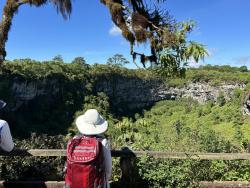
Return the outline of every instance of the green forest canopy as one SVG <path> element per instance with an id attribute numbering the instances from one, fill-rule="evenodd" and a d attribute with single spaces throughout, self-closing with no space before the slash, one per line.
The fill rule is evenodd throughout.
<path id="1" fill-rule="evenodd" d="M 197 69 L 193 68 L 187 70 L 186 78 L 163 80 L 171 86 L 181 87 L 191 82 L 208 82 L 215 85 L 220 85 L 226 83 L 242 83 L 246 84 L 245 90 L 235 89 L 232 100 L 226 102 L 221 95 L 218 104 L 210 102 L 203 104 L 199 104 L 191 99 L 183 99 L 175 101 L 162 101 L 157 103 L 150 109 L 129 117 L 125 114 L 118 116 L 112 113 L 111 99 L 104 93 L 92 94 L 93 80 L 99 76 L 121 75 L 126 80 L 134 77 L 149 81 L 155 79 L 160 79 L 154 71 L 148 70 L 130 70 L 118 65 L 87 65 L 83 58 L 76 58 L 72 63 L 63 63 L 59 55 L 54 61 L 40 62 L 28 59 L 16 60 L 11 62 L 5 61 L 0 72 L 0 89 L 7 89 L 0 92 L 0 96 L 10 100 L 11 95 L 7 92 L 13 81 L 37 81 L 45 79 L 58 79 L 67 92 L 62 93 L 63 102 L 58 103 L 58 109 L 48 108 L 42 103 L 42 108 L 34 109 L 34 103 L 29 108 L 28 119 L 22 119 L 21 112 L 14 114 L 14 118 L 19 119 L 18 124 L 10 124 L 12 129 L 15 133 L 15 143 L 19 148 L 65 148 L 69 134 L 77 134 L 76 127 L 72 124 L 74 115 L 82 113 L 88 108 L 93 107 L 97 108 L 109 120 L 109 129 L 106 135 L 111 140 L 112 148 L 117 149 L 126 146 L 134 150 L 185 151 L 216 152 L 246 152 L 248 143 L 250 139 L 250 118 L 241 114 L 242 99 L 249 90 L 250 73 L 245 67 L 215 66 L 207 65 Z M 137 160 L 139 172 L 138 179 L 151 187 L 196 187 L 198 181 L 209 180 L 245 180 L 250 181 L 249 169 L 250 161 L 224 161 L 184 160 L 156 160 L 146 156 Z M 4 169 L 4 164 L 8 163 L 8 173 L 0 172 L 1 179 L 18 180 L 63 180 L 62 170 L 65 161 L 61 158 L 11 158 L 0 158 L 0 168 Z M 38 135 L 32 134 L 31 138 L 20 140 L 16 139 L 28 131 L 51 134 L 66 133 L 59 136 Z M 112 181 L 117 183 L 120 179 L 119 162 L 114 158 L 113 163 L 113 174 Z M 84 82 L 86 86 L 85 93 L 77 91 Z M 70 119 L 65 113 L 65 109 L 70 110 Z M 80 104 L 75 108 L 71 108 L 76 106 L 71 104 Z"/>

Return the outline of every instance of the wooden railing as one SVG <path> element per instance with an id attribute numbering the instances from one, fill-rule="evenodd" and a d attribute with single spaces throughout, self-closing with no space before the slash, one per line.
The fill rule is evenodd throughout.
<path id="1" fill-rule="evenodd" d="M 126 149 L 124 150 L 113 150 L 111 151 L 112 157 L 139 157 L 147 155 L 156 158 L 177 159 L 189 159 L 208 160 L 250 160 L 250 153 L 210 153 L 188 152 L 169 152 L 147 151 L 133 151 Z M 13 151 L 8 153 L 9 152 L 0 152 L 1 157 L 2 156 L 52 156 L 57 157 L 62 156 L 66 156 L 66 150 L 62 149 L 33 149 L 27 150 L 21 149 L 17 149 Z"/>
<path id="2" fill-rule="evenodd" d="M 121 167 L 122 175 L 125 180 L 129 182 L 133 174 L 130 174 L 132 171 L 127 169 L 133 168 L 133 160 L 137 157 L 146 156 L 144 155 L 150 156 L 155 158 L 176 159 L 183 159 L 206 160 L 250 160 L 250 153 L 210 153 L 188 152 L 167 152 L 145 151 L 132 151 L 126 148 L 122 150 L 111 150 L 112 157 L 120 157 L 120 163 Z M 62 149 L 35 149 L 27 150 L 21 149 L 17 149 L 9 153 L 5 152 L 0 152 L 0 155 L 5 156 L 30 156 L 59 157 L 66 156 L 66 151 Z M 55 182 L 57 181 L 51 182 L 3 182 L 3 180 L 0 184 L 0 188 L 20 188 L 24 187 L 33 188 L 61 188 L 64 182 Z M 207 188 L 214 187 L 245 187 L 243 188 L 250 187 L 250 182 L 244 181 L 229 181 L 219 182 L 221 181 L 209 182 L 204 181 L 200 183 L 201 187 Z"/>

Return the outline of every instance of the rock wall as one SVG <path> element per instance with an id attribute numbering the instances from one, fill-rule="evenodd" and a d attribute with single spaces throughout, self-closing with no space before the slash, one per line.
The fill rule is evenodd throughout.
<path id="1" fill-rule="evenodd" d="M 248 93 L 247 93 L 243 102 L 243 106 L 242 109 L 243 115 L 250 115 L 250 92 Z"/>
<path id="2" fill-rule="evenodd" d="M 191 83 L 186 86 L 182 88 L 171 88 L 163 90 L 160 92 L 169 94 L 169 92 L 171 93 L 178 98 L 187 98 L 189 97 L 197 101 L 202 104 L 208 101 L 217 102 L 217 99 L 221 93 L 223 94 L 226 100 L 230 100 L 233 94 L 233 92 L 236 88 L 240 89 L 244 89 L 245 85 L 243 84 L 226 84 L 226 83 L 219 86 L 213 86 L 208 83 Z"/>
<path id="3" fill-rule="evenodd" d="M 162 100 L 172 100 L 180 98 L 187 98 L 189 97 L 196 100 L 200 103 L 204 103 L 208 101 L 216 102 L 218 97 L 222 93 L 226 100 L 230 100 L 233 94 L 235 88 L 242 89 L 246 86 L 243 84 L 223 84 L 219 86 L 213 86 L 208 83 L 191 83 L 182 88 L 168 87 L 166 83 L 164 83 L 160 80 L 143 80 L 139 78 L 125 78 L 117 76 L 118 77 L 108 78 L 103 77 L 96 82 L 94 86 L 94 92 L 104 92 L 112 99 L 111 103 L 119 109 L 119 106 L 123 107 L 126 104 L 131 109 L 144 107 L 152 104 L 155 102 Z"/>
<path id="4" fill-rule="evenodd" d="M 158 101 L 165 99 L 171 99 L 171 92 L 165 92 L 164 94 L 160 94 L 161 88 L 166 88 L 163 83 L 159 80 L 146 80 L 136 77 L 129 77 L 127 78 L 117 75 L 116 76 L 107 78 L 108 77 L 103 77 L 98 79 L 95 83 L 93 89 L 94 93 L 103 92 L 107 94 L 110 99 L 110 103 L 115 109 L 117 111 L 122 113 L 123 109 L 130 110 L 144 108 L 153 104 Z"/>
<path id="5" fill-rule="evenodd" d="M 0 112 L 0 118 L 4 119 L 8 121 L 15 136 L 29 137 L 31 132 L 44 133 L 52 135 L 65 134 L 68 128 L 74 120 L 74 114 L 77 110 L 81 109 L 84 95 L 86 95 L 85 84 L 79 81 L 72 81 L 59 76 L 50 77 L 42 79 L 33 79 L 35 80 L 28 79 L 18 76 L 5 77 L 0 75 L 0 99 L 7 101 L 7 105 L 5 109 Z"/>
<path id="6" fill-rule="evenodd" d="M 111 77 L 101 77 L 96 80 L 93 85 L 93 93 L 102 92 L 107 94 L 113 107 L 120 111 L 125 107 L 129 110 L 137 109 L 152 105 L 154 103 L 161 100 L 172 100 L 185 97 L 189 97 L 196 100 L 200 103 L 204 103 L 208 101 L 216 102 L 219 95 L 222 92 L 228 101 L 231 97 L 235 88 L 243 89 L 246 86 L 242 84 L 224 84 L 220 86 L 213 86 L 207 83 L 191 83 L 182 88 L 169 87 L 160 80 L 148 80 L 137 77 L 125 77 L 118 75 Z M 13 99 L 11 106 L 11 110 L 14 111 L 18 110 L 22 105 L 27 104 L 31 101 L 38 99 L 45 98 L 49 103 L 59 99 L 65 90 L 70 93 L 58 79 L 46 79 L 30 81 L 14 78 L 11 87 L 11 95 Z M 85 85 L 84 83 L 76 85 L 79 87 L 71 92 L 85 92 Z"/>
<path id="7" fill-rule="evenodd" d="M 152 105 L 156 102 L 162 100 L 173 100 L 184 97 L 190 97 L 202 103 L 210 100 L 216 102 L 220 92 L 223 92 L 226 99 L 229 100 L 232 95 L 233 90 L 236 88 L 244 89 L 244 85 L 238 84 L 234 85 L 226 84 L 219 86 L 212 86 L 207 83 L 191 83 L 182 88 L 178 88 L 168 87 L 165 83 L 158 79 L 146 79 L 135 76 L 124 76 L 117 74 L 116 75 L 102 76 L 93 79 L 92 84 L 92 91 L 88 88 L 89 82 L 78 80 L 71 80 L 58 76 L 41 79 L 35 79 L 33 80 L 15 76 L 6 78 L 0 75 L 0 98 L 6 100 L 8 104 L 4 111 L 0 111 L 0 117 L 6 119 L 11 125 L 15 125 L 16 134 L 29 136 L 30 132 L 34 131 L 42 133 L 48 133 L 52 135 L 63 134 L 73 121 L 75 112 L 81 109 L 84 101 L 84 96 L 100 92 L 104 92 L 109 98 L 111 106 L 111 110 L 118 115 L 131 115 Z"/>
<path id="8" fill-rule="evenodd" d="M 24 80 L 16 78 L 15 78 L 11 87 L 11 92 L 13 99 L 12 103 L 10 105 L 11 111 L 15 111 L 17 110 L 24 105 L 34 100 L 38 100 L 42 98 L 47 99 L 45 100 L 49 103 L 53 103 L 53 100 L 58 99 L 60 95 L 59 94 L 61 89 L 60 86 L 59 81 L 56 79 L 51 80 L 49 79 L 33 80 L 35 81 L 28 80 Z"/>

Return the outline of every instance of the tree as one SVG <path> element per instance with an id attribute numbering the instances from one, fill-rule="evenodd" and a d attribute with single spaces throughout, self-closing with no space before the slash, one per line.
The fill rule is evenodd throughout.
<path id="1" fill-rule="evenodd" d="M 186 40 L 187 34 L 191 32 L 195 25 L 192 21 L 177 23 L 167 11 L 161 10 L 157 6 L 160 2 L 164 2 L 165 0 L 146 1 L 142 0 L 100 0 L 109 9 L 113 22 L 120 28 L 125 39 L 126 39 L 130 42 L 131 50 L 131 55 L 133 56 L 134 62 L 138 67 L 135 60 L 139 58 L 141 63 L 144 68 L 151 67 L 157 67 L 161 71 L 168 73 L 174 73 L 177 75 L 182 75 L 185 67 L 190 59 L 194 59 L 197 63 L 198 59 L 202 59 L 208 54 L 203 45 L 195 42 L 190 42 Z M 151 54 L 147 55 L 140 53 L 134 51 L 134 45 L 144 43 L 149 41 L 151 50 Z M 146 62 L 150 62 L 150 66 L 147 66 Z"/>
<path id="2" fill-rule="evenodd" d="M 242 72 L 248 72 L 248 70 L 247 66 L 241 66 L 240 68 L 239 66 L 239 71 Z"/>
<path id="3" fill-rule="evenodd" d="M 75 59 L 71 62 L 74 64 L 84 65 L 85 67 L 86 63 L 86 62 L 84 58 L 82 57 L 78 57 L 74 58 Z"/>
<path id="4" fill-rule="evenodd" d="M 226 102 L 226 100 L 224 96 L 223 92 L 220 91 L 218 97 L 217 98 L 217 102 L 220 107 L 224 106 Z"/>
<path id="5" fill-rule="evenodd" d="M 57 10 L 61 13 L 64 18 L 67 19 L 70 13 L 72 8 L 71 4 L 71 0 L 6 0 L 3 11 L 2 15 L 2 19 L 0 23 L 0 66 L 5 59 L 6 55 L 5 45 L 8 39 L 8 34 L 11 28 L 12 22 L 14 16 L 18 11 L 19 7 L 25 4 L 27 4 L 31 6 L 39 7 L 48 3 L 52 3 L 56 6 Z"/>
<path id="6" fill-rule="evenodd" d="M 81 71 L 86 72 L 88 69 L 89 71 L 90 65 L 86 63 L 85 59 L 82 57 L 77 57 L 71 62 L 71 66 L 76 68 L 74 69 L 77 70 L 81 72 Z"/>
<path id="7" fill-rule="evenodd" d="M 203 45 L 195 42 L 191 42 L 187 43 L 186 41 L 183 41 L 176 45 L 175 50 L 171 48 L 164 48 L 160 53 L 160 58 L 158 62 L 157 64 L 156 62 L 155 68 L 159 73 L 161 75 L 165 77 L 170 77 L 168 76 L 175 77 L 184 77 L 185 75 L 186 67 L 187 67 L 190 60 L 191 59 L 198 63 L 199 59 L 204 59 L 205 55 L 207 55 L 208 54 Z"/>
<path id="8" fill-rule="evenodd" d="M 119 54 L 116 54 L 112 57 L 108 58 L 107 63 L 109 65 L 114 65 L 123 66 L 129 63 L 129 62 L 123 55 Z"/>
<path id="9" fill-rule="evenodd" d="M 55 62 L 63 63 L 64 61 L 62 57 L 62 55 L 57 55 L 51 60 Z"/>

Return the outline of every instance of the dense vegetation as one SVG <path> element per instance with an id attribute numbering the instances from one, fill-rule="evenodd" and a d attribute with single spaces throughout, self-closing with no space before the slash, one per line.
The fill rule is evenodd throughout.
<path id="1" fill-rule="evenodd" d="M 13 101 L 10 89 L 11 81 L 18 79 L 29 81 L 33 80 L 58 79 L 60 83 L 66 90 L 58 100 L 59 107 L 51 109 L 51 106 L 44 106 L 30 105 L 27 109 L 32 115 L 26 117 L 25 121 L 17 114 L 22 112 L 15 112 L 16 123 L 21 123 L 12 129 L 17 137 L 21 137 L 27 130 L 40 133 L 48 133 L 54 135 L 62 132 L 63 136 L 49 136 L 32 134 L 31 138 L 14 140 L 20 148 L 65 148 L 66 140 L 77 132 L 73 122 L 75 116 L 82 113 L 89 108 L 96 107 L 109 121 L 109 129 L 106 135 L 110 140 L 113 149 L 119 149 L 125 146 L 135 150 L 172 151 L 228 152 L 246 152 L 250 137 L 250 118 L 241 114 L 242 100 L 249 89 L 249 84 L 243 90 L 235 89 L 233 97 L 230 101 L 226 101 L 223 95 L 219 96 L 217 104 L 210 102 L 203 104 L 199 104 L 191 99 L 182 99 L 175 101 L 161 101 L 157 103 L 150 109 L 130 116 L 113 113 L 112 98 L 108 97 L 105 92 L 95 93 L 93 88 L 96 79 L 116 75 L 122 75 L 125 79 L 133 76 L 147 80 L 158 79 L 153 71 L 131 70 L 115 65 L 88 65 L 83 61 L 76 61 L 68 64 L 58 61 L 45 62 L 41 63 L 30 60 L 20 60 L 12 62 L 6 62 L 0 72 L 0 97 L 8 101 Z M 137 160 L 138 174 L 138 180 L 143 182 L 153 187 L 196 187 L 199 180 L 250 180 L 249 170 L 250 166 L 250 161 L 218 161 L 196 160 L 156 160 L 146 156 Z M 44 179 L 55 180 L 62 179 L 62 171 L 65 159 L 59 158 L 16 158 L 0 158 L 1 179 Z M 208 65 L 197 69 L 189 69 L 186 74 L 186 78 L 166 80 L 167 85 L 181 87 L 192 81 L 209 82 L 214 85 L 225 83 L 249 83 L 250 77 L 249 71 L 243 67 L 237 68 L 226 66 L 221 67 Z M 120 181 L 119 162 L 114 158 L 113 181 Z M 12 112 L 5 111 L 0 116 L 9 119 L 15 115 L 7 116 Z M 35 125 L 39 120 L 41 125 Z M 24 125 L 25 132 L 21 129 Z M 19 127 L 18 131 L 14 130 Z M 46 126 L 42 125 L 46 122 Z"/>
<path id="2" fill-rule="evenodd" d="M 181 78 L 172 79 L 174 78 L 167 79 L 167 83 L 171 86 L 182 87 L 186 84 L 190 82 L 207 82 L 211 84 L 212 85 L 220 85 L 226 83 L 231 84 L 242 83 L 246 84 L 249 83 L 250 79 L 250 75 L 248 70 L 246 66 L 238 67 L 233 67 L 226 65 L 222 66 L 218 66 L 206 65 L 198 68 L 191 68 L 186 71 L 186 75 L 185 78 L 179 79 Z"/>
<path id="3" fill-rule="evenodd" d="M 44 133 L 52 135 L 61 134 L 66 134 L 69 127 L 73 121 L 74 113 L 82 107 L 85 96 L 93 95 L 97 95 L 96 88 L 94 88 L 95 82 L 105 79 L 108 80 L 114 80 L 119 77 L 121 77 L 125 80 L 129 78 L 136 78 L 146 80 L 155 79 L 152 72 L 139 70 L 134 71 L 118 66 L 112 65 L 108 66 L 104 65 L 97 65 L 90 66 L 82 59 L 80 62 L 78 57 L 72 63 L 66 64 L 56 58 L 55 61 L 43 62 L 42 63 L 28 59 L 22 60 L 15 60 L 12 62 L 5 62 L 3 66 L 0 70 L 0 96 L 3 100 L 7 101 L 9 105 L 5 110 L 1 112 L 1 116 L 8 120 L 11 124 L 16 126 L 13 132 L 15 136 L 27 137 L 32 132 Z M 12 88 L 14 83 L 24 87 L 24 90 L 30 83 L 32 91 L 27 91 L 26 95 L 32 94 L 32 92 L 37 92 L 38 88 L 36 87 L 41 87 L 46 91 L 27 104 L 22 104 L 22 108 L 20 109 L 16 107 L 17 101 L 22 101 L 22 98 L 15 98 Z M 20 91 L 16 90 L 14 92 L 18 93 Z"/>

